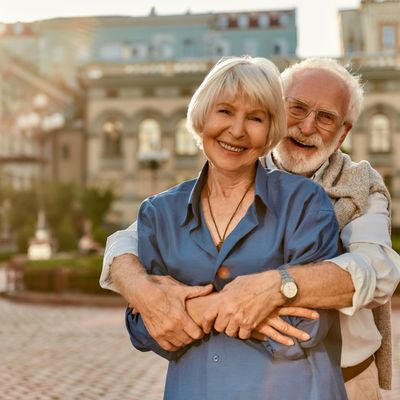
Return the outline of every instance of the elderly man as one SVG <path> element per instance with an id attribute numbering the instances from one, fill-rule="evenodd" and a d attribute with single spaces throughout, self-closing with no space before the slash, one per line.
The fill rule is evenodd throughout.
<path id="1" fill-rule="evenodd" d="M 309 177 L 322 185 L 332 199 L 340 226 L 343 254 L 331 260 L 310 265 L 290 267 L 284 276 L 275 270 L 239 277 L 226 285 L 217 301 L 213 301 L 209 288 L 185 286 L 169 277 L 147 275 L 137 258 L 136 224 L 126 230 L 115 233 L 108 239 L 101 279 L 101 286 L 120 292 L 140 313 L 149 332 L 164 349 L 171 350 L 178 348 L 200 337 L 212 328 L 230 335 L 237 335 L 241 338 L 256 337 L 270 337 L 289 346 L 292 342 L 290 336 L 306 341 L 306 336 L 280 319 L 278 315 L 300 315 L 314 318 L 313 312 L 298 307 L 321 308 L 335 308 L 340 311 L 342 336 L 342 368 L 349 399 L 380 399 L 379 387 L 390 389 L 391 368 L 390 359 L 390 313 L 388 302 L 400 279 L 400 257 L 391 249 L 390 230 L 390 197 L 380 177 L 367 162 L 354 163 L 338 150 L 360 113 L 363 94 L 359 79 L 333 60 L 327 59 L 308 59 L 289 68 L 282 73 L 288 128 L 287 135 L 263 161 L 267 168 L 279 168 Z M 378 309 L 379 323 L 374 321 L 373 308 Z M 374 354 L 377 358 L 379 377 L 377 369 Z"/>

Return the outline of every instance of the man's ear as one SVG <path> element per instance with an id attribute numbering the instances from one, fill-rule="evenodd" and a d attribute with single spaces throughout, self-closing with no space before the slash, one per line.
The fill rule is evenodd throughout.
<path id="1" fill-rule="evenodd" d="M 352 124 L 349 122 L 345 122 L 344 125 L 343 132 L 339 140 L 338 144 L 336 148 L 336 150 L 339 149 L 347 136 L 347 135 L 351 129 L 352 128 Z"/>

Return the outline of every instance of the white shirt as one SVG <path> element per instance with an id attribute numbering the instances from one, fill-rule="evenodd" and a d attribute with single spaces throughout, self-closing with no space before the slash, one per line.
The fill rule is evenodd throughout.
<path id="1" fill-rule="evenodd" d="M 371 308 L 380 304 L 384 304 L 390 299 L 400 280 L 400 257 L 391 247 L 391 239 L 389 233 L 390 220 L 387 208 L 387 199 L 381 193 L 374 193 L 369 196 L 366 213 L 344 226 L 340 235 L 343 247 L 347 252 L 329 260 L 350 273 L 355 289 L 352 306 L 339 309 L 342 335 L 342 356 L 341 360 L 342 368 L 355 365 L 366 359 L 380 347 L 381 341 L 381 336 L 375 325 Z M 125 230 L 118 231 L 108 237 L 103 260 L 103 267 L 100 279 L 100 284 L 103 288 L 118 291 L 109 278 L 110 266 L 114 257 L 128 253 L 137 255 L 137 227 L 135 222 Z M 276 169 L 271 157 L 266 157 L 267 168 Z M 316 174 L 327 166 L 323 165 Z"/>

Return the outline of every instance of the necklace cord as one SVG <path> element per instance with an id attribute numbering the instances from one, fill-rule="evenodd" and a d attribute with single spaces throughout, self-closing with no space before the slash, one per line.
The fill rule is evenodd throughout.
<path id="1" fill-rule="evenodd" d="M 210 194 L 210 190 L 208 184 L 207 187 L 207 201 L 210 212 L 211 217 L 219 239 L 219 243 L 216 246 L 218 250 L 219 251 L 226 238 L 226 234 L 231 223 L 234 217 L 238 211 L 243 201 L 253 184 L 253 182 L 251 182 L 251 183 L 247 188 L 243 195 L 234 211 L 229 220 L 226 226 L 222 238 L 220 233 L 216 222 L 213 214 L 211 205 L 209 197 Z"/>

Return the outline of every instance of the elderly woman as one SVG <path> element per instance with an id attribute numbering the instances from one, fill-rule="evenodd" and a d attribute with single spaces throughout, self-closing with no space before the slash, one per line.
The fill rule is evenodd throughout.
<path id="1" fill-rule="evenodd" d="M 284 271 L 286 265 L 307 263 L 333 257 L 337 254 L 338 228 L 331 202 L 322 188 L 305 178 L 278 171 L 265 171 L 257 159 L 278 143 L 285 130 L 285 114 L 278 70 L 270 61 L 260 58 L 223 58 L 209 73 L 193 96 L 188 109 L 188 124 L 208 160 L 198 178 L 181 184 L 145 200 L 141 206 L 138 218 L 138 247 L 140 259 L 150 274 L 169 275 L 188 285 L 213 285 L 215 293 L 209 296 L 208 300 L 216 298 L 226 284 L 238 277 L 278 268 Z M 226 321 L 218 328 L 206 333 L 202 339 L 171 352 L 163 350 L 148 333 L 140 315 L 128 308 L 126 315 L 126 323 L 133 345 L 141 351 L 151 350 L 170 360 L 164 399 L 183 400 L 277 399 L 326 400 L 347 399 L 340 369 L 340 332 L 336 311 L 321 310 L 319 320 L 306 320 L 296 317 L 288 317 L 291 323 L 310 334 L 311 339 L 305 342 L 294 341 L 293 347 L 281 345 L 271 340 L 242 339 L 228 335 L 230 322 Z M 214 326 L 221 323 L 217 318 Z"/>

